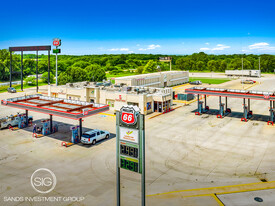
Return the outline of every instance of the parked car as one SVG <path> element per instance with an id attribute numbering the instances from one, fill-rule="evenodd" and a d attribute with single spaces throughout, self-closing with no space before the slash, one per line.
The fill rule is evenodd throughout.
<path id="1" fill-rule="evenodd" d="M 256 83 L 256 81 L 251 79 L 249 80 L 248 81 L 254 82 L 252 83 Z"/>
<path id="2" fill-rule="evenodd" d="M 253 84 L 257 81 L 251 80 L 241 80 L 241 83 L 244 84 Z"/>
<path id="3" fill-rule="evenodd" d="M 91 130 L 83 133 L 81 139 L 81 143 L 84 144 L 93 144 L 93 146 L 97 142 L 104 139 L 108 139 L 110 137 L 110 133 L 108 131 L 93 129 L 95 130 Z"/>
<path id="4" fill-rule="evenodd" d="M 202 83 L 202 82 L 198 80 L 196 81 L 190 82 L 191 85 L 201 85 Z"/>
<path id="5" fill-rule="evenodd" d="M 10 93 L 16 93 L 16 89 L 14 87 L 10 87 L 6 90 Z"/>

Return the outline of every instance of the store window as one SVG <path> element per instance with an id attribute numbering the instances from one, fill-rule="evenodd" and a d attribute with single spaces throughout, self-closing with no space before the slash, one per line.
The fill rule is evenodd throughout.
<path id="1" fill-rule="evenodd" d="M 109 106 L 110 107 L 114 107 L 114 102 L 112 101 L 108 101 L 107 103 Z"/>
<path id="2" fill-rule="evenodd" d="M 147 110 L 151 110 L 151 102 L 147 102 Z"/>

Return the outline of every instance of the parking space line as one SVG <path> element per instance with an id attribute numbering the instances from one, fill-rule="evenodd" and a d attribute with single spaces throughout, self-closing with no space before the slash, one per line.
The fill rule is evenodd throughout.
<path id="1" fill-rule="evenodd" d="M 102 115 L 115 116 L 117 115 L 105 113 L 99 113 Z"/>
<path id="2" fill-rule="evenodd" d="M 172 87 L 174 89 L 185 86 L 189 85 L 189 83 L 185 83 L 187 84 L 184 84 Z"/>
<path id="3" fill-rule="evenodd" d="M 216 201 L 220 206 L 224 206 L 224 205 L 220 199 L 215 195 L 217 194 L 211 194 L 211 195 Z"/>
<path id="4" fill-rule="evenodd" d="M 250 191 L 261 190 L 270 189 L 274 189 L 275 187 L 275 181 L 272 181 L 268 182 L 263 182 L 251 183 L 235 185 L 221 186 L 217 187 L 201 188 L 189 189 L 185 190 L 173 191 L 163 193 L 159 193 L 155 194 L 147 195 L 149 197 L 153 196 L 168 195 L 178 193 L 188 193 L 183 197 L 201 196 L 214 194 L 214 193 L 218 195 L 224 194 L 237 193 Z M 193 192 L 196 193 L 197 191 L 197 194 L 192 194 Z M 263 185 L 265 185 L 264 187 L 260 187 Z M 227 191 L 222 191 L 224 190 L 229 190 Z"/>

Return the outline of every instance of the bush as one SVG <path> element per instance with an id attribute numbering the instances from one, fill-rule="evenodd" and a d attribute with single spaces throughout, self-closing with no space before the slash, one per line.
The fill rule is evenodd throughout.
<path id="1" fill-rule="evenodd" d="M 24 79 L 24 80 L 26 84 L 31 85 L 35 85 L 36 83 L 36 78 L 33 76 L 31 76 Z"/>
<path id="2" fill-rule="evenodd" d="M 145 66 L 139 66 L 138 68 L 137 66 L 136 73 L 141 74 L 143 73 L 144 67 Z"/>
<path id="3" fill-rule="evenodd" d="M 42 82 L 47 83 L 48 83 L 48 72 L 44 72 L 46 73 L 43 73 L 41 77 L 42 81 Z M 51 72 L 50 74 L 50 83 L 54 83 L 54 79 L 55 77 Z"/>
<path id="4" fill-rule="evenodd" d="M 0 92 L 6 92 L 9 87 L 10 86 L 1 86 L 0 88 Z"/>

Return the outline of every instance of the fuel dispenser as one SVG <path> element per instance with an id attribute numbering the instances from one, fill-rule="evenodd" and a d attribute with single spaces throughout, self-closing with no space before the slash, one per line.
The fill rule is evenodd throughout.
<path id="1" fill-rule="evenodd" d="M 244 117 L 240 119 L 242 120 L 240 121 L 244 121 L 247 122 L 248 120 L 248 119 L 252 118 L 253 114 L 253 113 L 250 109 L 250 99 L 248 99 L 248 106 L 246 105 L 245 100 L 244 98 L 243 108 L 244 110 Z"/>
<path id="2" fill-rule="evenodd" d="M 19 121 L 18 124 L 18 128 L 21 129 L 26 127 L 27 126 L 26 123 L 26 116 L 23 114 L 19 114 L 18 117 L 19 118 L 18 121 Z"/>
<path id="3" fill-rule="evenodd" d="M 273 125 L 274 123 L 274 118 L 275 120 L 274 116 L 275 118 L 274 109 L 274 103 L 273 101 L 273 105 L 272 107 L 272 103 L 270 100 L 270 108 L 269 109 L 270 113 L 270 117 L 268 122 L 267 123 L 268 125 L 271 124 Z"/>
<path id="4" fill-rule="evenodd" d="M 58 126 L 57 124 L 53 125 L 52 129 L 52 133 L 51 131 L 50 126 L 50 120 L 48 119 L 44 120 L 41 121 L 42 125 L 42 134 L 45 135 L 50 135 L 48 134 L 54 133 L 58 131 Z"/>
<path id="5" fill-rule="evenodd" d="M 80 142 L 79 135 L 79 126 L 71 126 L 70 129 L 72 132 L 71 142 L 75 144 Z"/>

